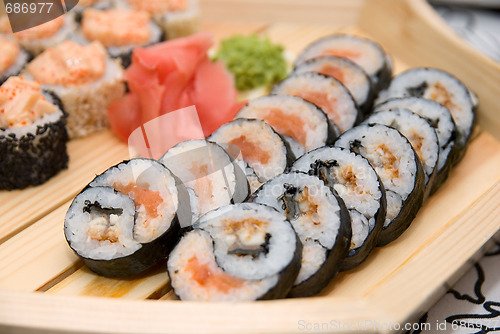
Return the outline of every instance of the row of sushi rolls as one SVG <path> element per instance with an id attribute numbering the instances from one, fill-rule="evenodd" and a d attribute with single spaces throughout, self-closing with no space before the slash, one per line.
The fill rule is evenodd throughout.
<path id="1" fill-rule="evenodd" d="M 112 167 L 95 177 L 74 199 L 65 217 L 64 231 L 69 246 L 93 272 L 108 277 L 133 277 L 166 260 L 166 274 L 175 293 L 181 300 L 242 301 L 312 296 L 321 292 L 340 271 L 350 270 L 361 264 L 375 248 L 393 242 L 409 227 L 423 203 L 444 183 L 451 169 L 463 156 L 472 132 L 478 100 L 475 94 L 453 75 L 436 68 L 413 68 L 394 76 L 391 58 L 376 41 L 353 35 L 335 34 L 316 40 L 299 53 L 288 76 L 274 85 L 269 95 L 250 99 L 230 121 L 220 126 L 205 139 L 188 140 L 171 147 L 160 159 L 134 158 Z M 51 27 L 27 38 L 20 34 L 0 36 L 0 189 L 19 189 L 42 183 L 67 166 L 66 144 L 69 138 L 81 137 L 107 126 L 105 107 L 124 94 L 123 68 L 129 66 L 133 47 L 160 42 L 172 31 L 175 38 L 191 32 L 193 13 L 189 1 L 166 1 L 170 5 L 184 6 L 181 11 L 169 11 L 160 15 L 158 8 L 137 8 L 154 2 L 128 0 L 114 3 L 81 1 L 74 13 L 50 22 Z M 81 63 L 67 68 L 63 59 L 69 59 L 76 54 Z M 173 13 L 182 17 L 180 21 L 166 19 Z"/>

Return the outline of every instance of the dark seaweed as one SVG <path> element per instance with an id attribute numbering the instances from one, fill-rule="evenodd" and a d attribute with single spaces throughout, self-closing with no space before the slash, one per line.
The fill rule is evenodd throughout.
<path id="1" fill-rule="evenodd" d="M 85 203 L 85 207 L 83 208 L 83 212 L 90 213 L 95 213 L 102 214 L 108 216 L 112 214 L 117 215 L 122 215 L 123 213 L 123 209 L 119 208 L 106 208 L 101 206 L 101 204 L 96 201 L 92 202 L 88 200 L 85 200 L 84 205 Z"/>
<path id="2" fill-rule="evenodd" d="M 419 85 L 414 87 L 410 87 L 406 88 L 407 92 L 408 92 L 409 96 L 420 97 L 422 97 L 425 93 L 428 87 L 428 84 L 425 82 L 423 82 Z"/>

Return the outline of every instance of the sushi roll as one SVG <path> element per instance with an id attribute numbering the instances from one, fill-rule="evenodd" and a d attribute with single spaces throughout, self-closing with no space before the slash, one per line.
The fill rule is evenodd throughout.
<path id="1" fill-rule="evenodd" d="M 343 148 L 335 147 L 322 147 L 303 156 L 294 163 L 291 170 L 303 172 L 318 177 L 337 195 L 343 200 L 349 212 L 352 235 L 348 253 L 341 265 L 340 270 L 350 270 L 364 261 L 376 246 L 379 240 L 379 236 L 386 218 L 386 210 L 387 206 L 385 189 L 381 180 L 369 162 L 360 155 Z"/>
<path id="2" fill-rule="evenodd" d="M 178 144 L 168 150 L 159 161 L 163 164 L 177 176 L 187 189 L 193 189 L 190 192 L 192 198 L 191 201 L 197 204 L 194 221 L 206 213 L 217 208 L 234 203 L 242 202 L 248 198 L 249 194 L 249 186 L 244 174 L 225 150 L 220 146 L 212 142 L 201 140 L 189 140 Z"/>
<path id="3" fill-rule="evenodd" d="M 299 55 L 295 63 L 296 66 L 310 59 L 321 56 L 335 56 L 349 59 L 361 67 L 369 75 L 377 90 L 380 90 L 388 85 L 391 79 L 392 73 L 392 62 L 390 58 L 379 44 L 371 40 L 363 38 L 358 36 L 342 34 L 336 34 L 322 38 L 311 44 L 303 51 Z"/>
<path id="4" fill-rule="evenodd" d="M 458 153 L 457 159 L 461 158 L 465 152 L 465 149 L 471 135 L 475 118 L 474 110 L 476 105 L 471 97 L 471 91 L 460 81 L 452 75 L 444 71 L 438 69 L 421 67 L 408 70 L 396 76 L 389 87 L 381 93 L 377 101 L 379 103 L 383 102 L 391 98 L 406 97 L 420 97 L 432 100 L 437 102 L 449 109 L 457 128 L 457 135 L 456 142 Z"/>
<path id="5" fill-rule="evenodd" d="M 121 98 L 125 92 L 125 87 L 123 81 L 123 69 L 119 64 L 108 57 L 105 50 L 100 43 L 96 42 L 83 46 L 71 41 L 66 41 L 53 48 L 49 48 L 27 65 L 24 75 L 41 83 L 43 89 L 51 92 L 58 97 L 65 111 L 68 115 L 68 131 L 71 138 L 81 137 L 104 128 L 107 124 L 107 108 L 111 102 Z"/>
<path id="6" fill-rule="evenodd" d="M 136 11 L 146 11 L 162 29 L 168 40 L 171 39 L 188 36 L 198 31 L 199 29 L 200 10 L 199 9 L 198 0 L 157 0 L 153 1 L 135 0 L 118 0 L 117 2 L 119 7 L 131 8 Z"/>
<path id="7" fill-rule="evenodd" d="M 435 130 L 426 120 L 408 109 L 399 108 L 381 111 L 373 114 L 365 120 L 366 124 L 374 123 L 386 125 L 396 129 L 407 138 L 415 151 L 421 162 L 425 173 L 425 185 L 426 189 L 424 199 L 426 199 L 432 190 L 436 173 L 439 156 L 439 144 L 437 135 Z"/>
<path id="8" fill-rule="evenodd" d="M 168 169 L 155 160 L 143 159 L 133 159 L 112 167 L 94 179 L 73 201 L 65 217 L 64 230 L 66 239 L 69 245 L 88 267 L 97 274 L 109 277 L 128 277 L 136 275 L 165 259 L 178 240 L 180 227 L 177 213 L 181 204 L 181 198 L 177 189 L 175 179 Z"/>
<path id="9" fill-rule="evenodd" d="M 106 49 L 108 53 L 112 58 L 119 59 L 124 68 L 128 67 L 131 63 L 132 52 L 135 47 L 143 47 L 163 41 L 163 33 L 160 27 L 151 20 L 147 12 L 116 8 L 103 10 L 89 8 L 82 13 L 81 30 L 76 39 L 83 44 L 95 41 L 99 41 Z"/>
<path id="10" fill-rule="evenodd" d="M 10 76 L 16 76 L 20 74 L 20 73 L 31 58 L 30 54 L 21 47 L 19 45 L 15 40 L 6 36 L 0 35 L 0 85 L 4 83 Z"/>
<path id="11" fill-rule="evenodd" d="M 332 144 L 339 134 L 337 129 L 329 121 L 324 112 L 315 105 L 299 97 L 283 95 L 270 95 L 250 100 L 238 113 L 235 118 L 258 119 L 265 121 L 288 142 L 295 156 L 298 157 L 307 152 L 322 146 Z M 293 149 L 298 146 L 299 148 Z"/>
<path id="12" fill-rule="evenodd" d="M 334 78 L 313 72 L 299 73 L 293 74 L 276 85 L 271 92 L 273 94 L 281 94 L 297 96 L 315 104 L 325 112 L 331 122 L 335 124 L 342 133 L 350 129 L 361 120 L 361 114 L 356 103 L 347 88 Z"/>
<path id="13" fill-rule="evenodd" d="M 282 174 L 267 182 L 257 191 L 254 202 L 271 206 L 285 215 L 290 221 L 302 243 L 302 264 L 298 275 L 288 297 L 303 297 L 316 295 L 325 287 L 338 272 L 341 264 L 347 254 L 351 241 L 351 227 L 349 214 L 342 200 L 334 195 L 330 188 L 325 185 L 319 178 L 303 173 L 294 173 Z"/>
<path id="14" fill-rule="evenodd" d="M 408 97 L 404 98 L 393 98 L 375 107 L 375 112 L 397 108 L 406 108 L 417 114 L 427 120 L 431 126 L 435 129 L 438 138 L 439 146 L 439 155 L 436 174 L 432 186 L 431 193 L 434 193 L 447 178 L 457 154 L 456 141 L 457 129 L 450 112 L 447 108 L 434 101 L 426 99 L 414 97 Z"/>
<path id="15" fill-rule="evenodd" d="M 12 76 L 4 82 L 0 88 L 0 189 L 22 189 L 29 186 L 42 184 L 68 166 L 68 156 L 66 147 L 68 139 L 66 127 L 66 115 L 57 106 L 50 95 L 43 92 L 39 84 L 19 77 Z"/>
<path id="16" fill-rule="evenodd" d="M 221 145 L 235 145 L 241 153 L 241 157 L 255 172 L 260 182 L 265 182 L 274 177 L 282 173 L 292 164 L 295 159 L 293 154 L 281 137 L 273 128 L 263 121 L 255 119 L 236 119 L 234 121 L 224 124 L 208 137 L 208 140 L 212 141 Z"/>
<path id="17" fill-rule="evenodd" d="M 375 95 L 375 90 L 372 81 L 365 71 L 358 65 L 348 59 L 334 56 L 320 56 L 308 60 L 300 64 L 294 69 L 294 73 L 316 72 L 325 75 L 331 76 L 339 81 L 348 89 L 364 115 L 367 115 L 371 110 Z"/>
<path id="18" fill-rule="evenodd" d="M 81 23 L 83 12 L 90 8 L 94 9 L 103 10 L 110 9 L 115 7 L 115 1 L 111 0 L 79 0 L 75 6 L 71 9 L 75 14 L 75 18 L 78 23 Z M 67 8 L 68 11 L 71 10 Z"/>
<path id="19" fill-rule="evenodd" d="M 75 20 L 75 16 L 71 11 L 63 15 L 40 25 L 14 33 L 13 35 L 24 49 L 28 51 L 31 55 L 36 56 L 40 54 L 48 48 L 52 48 L 70 38 L 77 28 L 77 24 Z"/>
<path id="20" fill-rule="evenodd" d="M 223 207 L 205 214 L 191 230 L 184 234 L 168 258 L 167 269 L 174 292 L 181 300 L 202 301 L 244 301 L 283 298 L 287 296 L 299 272 L 302 252 L 302 245 L 291 225 L 282 214 L 270 207 L 253 203 L 243 203 Z"/>
<path id="21" fill-rule="evenodd" d="M 423 201 L 425 188 L 425 174 L 420 160 L 407 139 L 400 132 L 393 128 L 378 124 L 365 124 L 358 126 L 343 134 L 336 142 L 336 146 L 345 148 L 361 155 L 367 159 L 380 177 L 386 191 L 387 211 L 383 229 L 380 234 L 378 245 L 383 246 L 397 239 L 410 225 L 421 206 Z"/>

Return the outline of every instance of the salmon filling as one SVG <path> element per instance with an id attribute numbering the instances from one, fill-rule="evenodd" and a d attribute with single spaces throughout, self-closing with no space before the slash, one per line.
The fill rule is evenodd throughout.
<path id="1" fill-rule="evenodd" d="M 0 127 L 20 127 L 30 125 L 34 123 L 36 119 L 40 118 L 44 115 L 53 113 L 57 110 L 56 106 L 46 101 L 45 97 L 41 94 L 41 87 L 39 83 L 25 80 L 21 77 L 10 77 L 0 88 Z"/>
<path id="2" fill-rule="evenodd" d="M 113 188 L 120 192 L 129 196 L 132 198 L 136 206 L 143 206 L 145 209 L 148 217 L 151 219 L 157 218 L 160 214 L 158 213 L 157 209 L 163 202 L 160 192 L 142 188 L 133 183 L 125 185 L 118 183 L 113 184 Z"/>
<path id="3" fill-rule="evenodd" d="M 0 43 L 1 47 L 0 58 L 0 73 L 5 71 L 14 64 L 16 60 L 20 53 L 19 46 L 14 42 L 0 36 Z"/>
<path id="4" fill-rule="evenodd" d="M 354 60 L 360 57 L 362 53 L 353 50 L 345 49 L 330 49 L 323 51 L 320 56 L 327 56 L 327 55 L 339 57 Z"/>
<path id="5" fill-rule="evenodd" d="M 145 11 L 152 15 L 160 13 L 175 11 L 183 11 L 187 10 L 188 4 L 187 0 L 156 0 L 152 1 L 136 0 L 126 0 L 135 10 Z"/>
<path id="6" fill-rule="evenodd" d="M 95 42 L 87 46 L 82 46 L 72 41 L 68 40 L 53 48 L 49 48 L 31 62 L 27 67 L 28 72 L 38 81 L 43 84 L 69 86 L 74 85 L 85 85 L 96 81 L 104 75 L 106 67 L 106 52 L 100 44 Z"/>
<path id="7" fill-rule="evenodd" d="M 48 38 L 53 36 L 61 29 L 64 24 L 64 16 L 60 16 L 57 18 L 49 21 L 40 25 L 24 30 L 15 33 L 14 36 L 19 39 L 25 40 L 26 39 L 37 39 Z"/>
<path id="8" fill-rule="evenodd" d="M 304 124 L 303 120 L 295 115 L 288 114 L 284 113 L 282 109 L 276 108 L 271 108 L 268 112 L 263 118 L 263 120 L 274 128 L 279 133 L 292 138 L 296 139 L 302 146 L 307 147 L 307 134 L 304 129 Z"/>
<path id="9" fill-rule="evenodd" d="M 243 156 L 245 161 L 255 162 L 259 162 L 264 165 L 270 162 L 271 157 L 269 153 L 262 149 L 257 145 L 250 140 L 244 135 L 242 135 L 239 137 L 231 140 L 230 143 L 235 145 L 239 147 Z"/>
<path id="10" fill-rule="evenodd" d="M 326 64 L 322 66 L 322 67 L 318 72 L 322 74 L 334 77 L 336 79 L 342 83 L 344 83 L 344 73 L 341 68 L 333 66 L 329 64 Z"/>
<path id="11" fill-rule="evenodd" d="M 328 97 L 328 94 L 323 93 L 314 91 L 296 90 L 290 92 L 291 94 L 302 98 L 308 101 L 317 105 L 327 114 L 329 119 L 333 120 L 334 123 L 339 127 L 341 131 L 345 131 L 347 129 L 340 128 L 340 124 L 342 124 L 340 117 L 336 111 L 335 108 L 336 99 L 332 99 Z"/>
<path id="12" fill-rule="evenodd" d="M 189 170 L 195 178 L 194 180 L 193 189 L 198 196 L 199 200 L 199 209 L 201 213 L 205 213 L 211 206 L 214 202 L 212 197 L 213 193 L 213 183 L 209 176 L 209 167 L 206 163 L 200 166 L 198 162 L 194 162 L 192 167 Z"/>
<path id="13" fill-rule="evenodd" d="M 233 289 L 242 287 L 245 281 L 236 277 L 229 275 L 219 268 L 213 266 L 209 263 L 201 263 L 196 255 L 195 255 L 189 259 L 185 267 L 185 271 L 191 273 L 191 279 L 198 283 L 201 286 L 206 289 L 214 289 L 222 293 L 227 294 Z"/>
<path id="14" fill-rule="evenodd" d="M 83 13 L 82 26 L 82 31 L 85 37 L 91 41 L 98 41 L 107 47 L 115 46 L 138 45 L 146 44 L 151 38 L 151 30 L 149 24 L 149 15 L 145 12 L 120 9 L 102 10 L 88 9 Z"/>

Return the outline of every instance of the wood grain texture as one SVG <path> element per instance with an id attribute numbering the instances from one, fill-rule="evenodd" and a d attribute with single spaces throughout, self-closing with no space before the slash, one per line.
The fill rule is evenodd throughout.
<path id="1" fill-rule="evenodd" d="M 345 6 L 347 12 L 362 2 L 314 0 L 310 4 L 311 12 L 303 10 L 306 2 L 277 0 L 242 0 L 236 3 L 228 0 L 203 0 L 203 7 L 220 14 L 204 18 L 203 27 L 213 32 L 217 40 L 238 33 L 256 32 L 284 45 L 292 53 L 296 53 L 313 40 L 337 31 L 352 32 L 370 37 L 381 43 L 394 58 L 396 72 L 421 64 L 439 62 L 445 64 L 448 70 L 481 87 L 479 77 L 486 76 L 489 87 L 479 92 L 482 104 L 478 117 L 482 130 L 477 131 L 464 159 L 452 172 L 443 187 L 425 203 L 412 225 L 398 240 L 383 248 L 379 248 L 358 268 L 341 274 L 317 297 L 313 298 L 237 304 L 180 302 L 169 288 L 168 278 L 163 264 L 132 280 L 109 279 L 97 276 L 84 267 L 68 246 L 63 235 L 63 219 L 71 199 L 91 178 L 127 156 L 126 146 L 120 143 L 107 131 L 79 142 L 75 141 L 70 144 L 72 163 L 69 170 L 43 186 L 20 192 L 0 193 L 0 231 L 4 241 L 0 250 L 0 333 L 50 333 L 54 330 L 76 333 L 235 333 L 297 333 L 318 327 L 324 332 L 342 328 L 344 332 L 388 332 L 376 327 L 376 323 L 403 322 L 410 320 L 436 300 L 479 253 L 500 227 L 500 142 L 492 136 L 500 132 L 500 124 L 493 120 L 490 126 L 483 126 L 496 114 L 490 103 L 500 95 L 500 87 L 491 84 L 500 71 L 455 37 L 450 37 L 447 32 L 435 31 L 442 24 L 435 15 L 429 15 L 427 5 L 422 0 L 367 1 L 357 28 L 339 28 L 317 12 L 333 6 Z M 464 70 L 464 62 L 454 54 L 464 55 L 476 70 Z M 309 17 L 297 20 L 293 17 L 299 11 Z M 279 9 L 283 11 L 277 23 L 272 18 Z M 229 14 L 233 6 L 240 6 L 242 12 Z M 414 28 L 423 28 L 421 37 Z M 240 16 L 245 17 L 243 21 L 234 23 Z M 452 52 L 443 52 L 442 48 L 451 48 Z M 436 61 L 434 51 L 442 58 Z M 431 52 L 422 51 L 425 45 Z"/>

